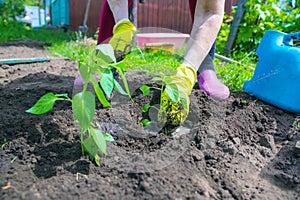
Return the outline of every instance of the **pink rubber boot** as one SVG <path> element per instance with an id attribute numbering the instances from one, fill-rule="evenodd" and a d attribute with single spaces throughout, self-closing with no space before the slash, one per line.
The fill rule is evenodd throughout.
<path id="1" fill-rule="evenodd" d="M 220 100 L 224 100 L 229 97 L 230 93 L 229 88 L 219 81 L 216 75 L 215 71 L 211 70 L 204 70 L 204 71 L 200 73 L 197 77 L 197 79 L 200 89 L 205 91 L 206 92 L 208 96 L 212 97 L 213 99 Z"/>

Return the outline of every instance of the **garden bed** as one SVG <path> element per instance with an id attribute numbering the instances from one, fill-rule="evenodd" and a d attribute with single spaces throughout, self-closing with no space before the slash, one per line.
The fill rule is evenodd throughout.
<path id="1" fill-rule="evenodd" d="M 134 102 L 125 97 L 115 94 L 111 100 L 113 108 L 97 110 L 94 120 L 102 125 L 103 130 L 108 132 L 115 138 L 114 142 L 108 143 L 107 156 L 101 156 L 101 167 L 97 167 L 86 155 L 82 155 L 79 134 L 79 127 L 75 125 L 70 102 L 57 102 L 53 111 L 43 115 L 32 115 L 24 111 L 30 108 L 46 92 L 67 93 L 72 96 L 74 79 L 78 74 L 77 63 L 69 60 L 55 58 L 47 62 L 12 65 L 1 65 L 0 70 L 0 140 L 2 147 L 0 151 L 0 199 L 171 199 L 300 199 L 300 150 L 294 147 L 300 139 L 299 127 L 300 117 L 268 105 L 245 93 L 234 93 L 225 101 L 214 101 L 196 87 L 191 94 L 191 112 L 184 126 L 189 133 L 172 137 L 144 129 L 140 122 L 145 117 L 141 110 L 144 105 L 155 98 L 155 92 L 145 98 L 137 87 L 150 81 L 147 75 L 137 72 L 128 72 L 126 76 L 130 85 Z M 0 58 L 40 57 L 49 56 L 39 43 L 14 42 L 0 45 Z"/>

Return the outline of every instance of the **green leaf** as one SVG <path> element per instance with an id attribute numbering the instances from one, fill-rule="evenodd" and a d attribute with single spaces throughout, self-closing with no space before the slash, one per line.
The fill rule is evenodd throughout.
<path id="1" fill-rule="evenodd" d="M 95 98 L 93 94 L 89 91 L 84 91 L 75 95 L 73 98 L 72 108 L 74 116 L 75 116 L 76 120 L 78 120 L 81 128 L 85 130 L 87 130 L 91 123 L 94 116 L 96 104 L 95 106 Z"/>
<path id="2" fill-rule="evenodd" d="M 274 23 L 270 22 L 266 22 L 265 25 L 269 27 L 271 29 L 275 26 Z"/>
<path id="3" fill-rule="evenodd" d="M 113 136 L 107 133 L 104 133 L 103 135 L 105 140 L 108 141 L 112 142 L 115 141 L 113 137 L 111 137 Z"/>
<path id="4" fill-rule="evenodd" d="M 129 68 L 126 64 L 125 65 L 123 61 L 121 61 L 116 63 L 110 64 L 110 66 L 119 70 L 126 71 L 130 70 L 129 69 Z"/>
<path id="5" fill-rule="evenodd" d="M 50 111 L 53 107 L 56 100 L 62 100 L 58 97 L 66 94 L 60 94 L 56 95 L 51 92 L 50 92 L 40 97 L 40 98 L 34 105 L 34 106 L 27 110 L 26 111 L 26 112 L 34 114 L 43 114 Z"/>
<path id="6" fill-rule="evenodd" d="M 162 78 L 160 77 L 155 77 L 150 80 L 153 82 L 162 81 Z"/>
<path id="7" fill-rule="evenodd" d="M 98 54 L 97 55 L 102 58 L 105 62 L 110 63 L 116 63 L 116 59 L 114 53 L 113 47 L 109 44 L 100 44 L 96 46 L 96 50 L 98 50 Z"/>
<path id="8" fill-rule="evenodd" d="M 66 93 L 64 94 L 55 94 L 56 97 L 63 97 L 68 98 L 68 94 Z"/>
<path id="9" fill-rule="evenodd" d="M 148 95 L 150 91 L 150 87 L 146 85 L 142 85 L 139 89 L 141 90 L 144 96 Z"/>
<path id="10" fill-rule="evenodd" d="M 6 138 L 4 138 L 4 143 L 1 145 L 1 149 L 4 150 L 5 146 L 8 145 L 8 142 Z"/>
<path id="11" fill-rule="evenodd" d="M 94 159 L 96 163 L 99 167 L 100 165 L 99 158 L 100 160 L 98 153 L 99 149 L 97 145 L 91 135 L 90 134 L 87 138 L 82 141 L 82 144 L 81 142 L 84 152 L 86 152 L 93 161 Z"/>
<path id="12" fill-rule="evenodd" d="M 177 85 L 173 83 L 169 84 L 167 84 L 166 87 L 166 91 L 172 101 L 176 103 L 179 101 L 179 93 Z"/>
<path id="13" fill-rule="evenodd" d="M 93 79 L 90 81 L 92 81 L 93 87 L 97 96 L 98 100 L 101 102 L 104 107 L 111 107 L 111 105 L 104 94 L 97 81 Z"/>
<path id="14" fill-rule="evenodd" d="M 173 79 L 171 76 L 164 76 L 162 79 L 163 82 L 167 85 L 172 83 Z"/>
<path id="15" fill-rule="evenodd" d="M 150 103 L 148 103 L 143 107 L 142 112 L 147 112 L 151 106 Z"/>
<path id="16" fill-rule="evenodd" d="M 151 124 L 151 120 L 150 122 L 148 119 L 144 119 L 140 122 L 144 125 L 142 126 L 147 126 Z"/>
<path id="17" fill-rule="evenodd" d="M 98 154 L 97 153 L 94 157 L 94 160 L 98 167 L 99 165 L 100 167 L 100 158 Z"/>
<path id="18" fill-rule="evenodd" d="M 79 66 L 79 72 L 84 82 L 84 83 L 88 83 L 89 79 L 92 74 L 91 70 L 90 69 L 90 68 L 85 65 L 81 66 Z"/>
<path id="19" fill-rule="evenodd" d="M 261 11 L 263 10 L 258 10 L 259 14 L 260 13 L 259 17 L 263 20 L 265 20 L 266 16 L 265 17 L 265 12 Z"/>
<path id="20" fill-rule="evenodd" d="M 123 62 L 119 62 L 118 65 L 114 65 L 114 66 L 118 71 L 121 77 L 126 91 L 131 100 L 133 101 L 132 97 L 131 96 L 128 84 L 123 70 L 124 68 L 128 68 L 127 67 Z"/>
<path id="21" fill-rule="evenodd" d="M 189 107 L 188 102 L 188 98 L 190 97 L 183 95 L 185 94 L 180 94 L 180 98 L 181 104 L 185 110 L 186 109 Z"/>
<path id="22" fill-rule="evenodd" d="M 16 157 L 12 158 L 10 162 L 12 163 L 16 162 L 14 161 L 19 157 L 15 156 Z"/>
<path id="23" fill-rule="evenodd" d="M 106 154 L 106 142 L 102 132 L 100 130 L 96 129 L 90 128 L 90 132 L 93 139 L 98 148 L 102 153 Z"/>
<path id="24" fill-rule="evenodd" d="M 118 81 L 114 79 L 114 89 L 118 92 L 123 95 L 127 95 L 126 96 L 128 95 L 121 86 Z"/>
<path id="25" fill-rule="evenodd" d="M 105 68 L 101 74 L 100 80 L 100 84 L 104 91 L 107 97 L 110 97 L 114 87 L 114 79 L 113 74 L 111 70 L 107 68 L 106 70 Z"/>

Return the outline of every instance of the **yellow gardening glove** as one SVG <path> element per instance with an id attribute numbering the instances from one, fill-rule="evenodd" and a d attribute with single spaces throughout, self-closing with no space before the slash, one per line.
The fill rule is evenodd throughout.
<path id="1" fill-rule="evenodd" d="M 176 84 L 180 95 L 180 100 L 176 103 L 172 101 L 165 89 L 163 92 L 161 99 L 161 105 L 158 117 L 160 123 L 175 125 L 179 125 L 180 123 L 184 122 L 189 112 L 189 105 L 190 103 L 189 96 L 196 81 L 196 72 L 193 67 L 186 65 L 182 64 L 176 69 L 176 73 L 169 78 L 171 78 L 169 84 Z"/>
<path id="2" fill-rule="evenodd" d="M 117 58 L 122 57 L 130 52 L 131 48 L 131 44 L 133 39 L 133 37 L 136 31 L 136 27 L 127 19 L 123 19 L 116 24 L 113 29 L 113 37 L 110 39 L 109 44 L 111 44 L 115 52 Z"/>

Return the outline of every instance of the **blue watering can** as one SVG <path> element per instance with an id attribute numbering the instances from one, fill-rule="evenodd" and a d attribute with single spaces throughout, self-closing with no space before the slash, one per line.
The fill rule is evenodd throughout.
<path id="1" fill-rule="evenodd" d="M 300 48 L 294 45 L 294 41 L 300 38 L 300 32 L 288 34 L 273 30 L 268 30 L 264 35 L 256 51 L 258 58 L 258 63 L 254 72 L 254 74 L 251 80 L 245 82 L 243 87 L 244 91 L 270 104 L 287 111 L 298 113 L 300 113 Z"/>

